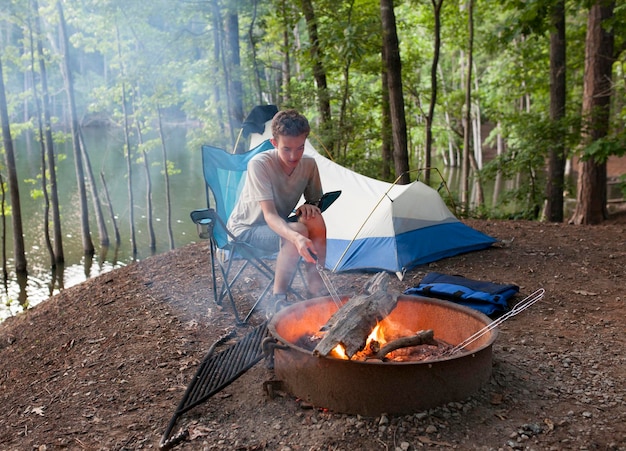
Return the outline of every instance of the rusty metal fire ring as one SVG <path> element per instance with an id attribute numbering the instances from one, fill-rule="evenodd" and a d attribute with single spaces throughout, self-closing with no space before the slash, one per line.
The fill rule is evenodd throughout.
<path id="1" fill-rule="evenodd" d="M 492 367 L 492 345 L 497 336 L 497 330 L 492 330 L 473 343 L 463 352 L 422 362 L 364 362 L 317 356 L 296 344 L 301 337 L 318 331 L 338 308 L 330 297 L 308 299 L 279 311 L 270 321 L 268 329 L 273 338 L 282 345 L 274 349 L 274 369 L 276 377 L 283 381 L 285 387 L 292 395 L 320 408 L 326 408 L 336 412 L 374 416 L 382 414 L 409 414 L 466 398 L 478 390 L 490 378 Z M 492 322 L 487 316 L 475 310 L 446 301 L 416 296 L 399 296 L 397 305 L 390 315 L 412 330 L 433 329 L 435 337 L 455 346 Z"/>

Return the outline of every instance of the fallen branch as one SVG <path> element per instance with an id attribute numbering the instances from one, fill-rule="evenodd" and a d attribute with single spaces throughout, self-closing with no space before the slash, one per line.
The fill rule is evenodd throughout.
<path id="1" fill-rule="evenodd" d="M 403 337 L 392 341 L 383 346 L 374 356 L 375 359 L 383 360 L 386 355 L 398 349 L 426 344 L 438 346 L 438 342 L 434 338 L 434 333 L 432 329 L 419 331 L 415 336 Z"/>

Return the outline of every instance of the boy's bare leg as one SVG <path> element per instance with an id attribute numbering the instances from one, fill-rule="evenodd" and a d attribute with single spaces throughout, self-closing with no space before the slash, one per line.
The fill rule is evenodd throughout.
<path id="1" fill-rule="evenodd" d="M 275 294 L 286 294 L 289 286 L 289 284 L 296 269 L 300 257 L 296 248 L 294 245 L 288 242 L 283 242 L 277 256 L 273 292 Z"/>
<path id="2" fill-rule="evenodd" d="M 277 257 L 274 287 L 273 294 L 281 294 L 286 293 L 294 273 L 297 269 L 297 266 L 300 256 L 295 246 L 287 242 L 283 242 Z M 319 263 L 324 265 L 326 256 L 326 229 L 324 221 L 321 215 L 308 219 L 308 220 L 290 224 L 293 227 L 300 233 L 310 238 L 313 242 L 317 255 Z M 305 276 L 307 284 L 311 293 L 315 295 L 324 291 L 324 286 L 320 276 L 314 264 L 307 263 L 305 269 Z"/>
<path id="3" fill-rule="evenodd" d="M 318 215 L 305 221 L 301 222 L 307 226 L 308 236 L 312 241 L 317 253 L 318 264 L 324 267 L 326 258 L 326 228 L 324 220 L 321 215 Z M 315 297 L 325 292 L 325 287 L 315 264 L 306 263 L 305 268 L 305 274 L 306 280 L 310 294 Z"/>

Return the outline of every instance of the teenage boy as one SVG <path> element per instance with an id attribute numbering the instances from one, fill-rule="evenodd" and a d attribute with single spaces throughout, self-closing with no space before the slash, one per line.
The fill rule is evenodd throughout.
<path id="1" fill-rule="evenodd" d="M 304 155 L 305 143 L 310 131 L 308 120 L 296 110 L 290 109 L 278 112 L 273 118 L 271 142 L 275 149 L 262 152 L 250 160 L 242 193 L 228 221 L 228 228 L 238 239 L 269 253 L 278 252 L 273 290 L 273 298 L 269 303 L 268 316 L 273 314 L 275 308 L 286 301 L 287 288 L 301 256 L 306 263 L 305 274 L 311 297 L 323 294 L 324 286 L 316 267 L 316 260 L 323 266 L 326 255 L 326 225 L 317 204 L 323 194 L 318 169 L 314 158 Z M 298 219 L 295 223 L 285 220 L 295 211 Z M 306 203 L 295 209 L 303 194 Z"/>

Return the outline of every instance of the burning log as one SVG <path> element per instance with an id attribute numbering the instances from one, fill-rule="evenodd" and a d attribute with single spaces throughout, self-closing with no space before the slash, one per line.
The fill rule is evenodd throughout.
<path id="1" fill-rule="evenodd" d="M 427 344 L 437 346 L 440 344 L 434 339 L 434 333 L 432 329 L 419 331 L 415 336 L 403 337 L 392 341 L 388 343 L 375 353 L 375 359 L 383 360 L 386 355 L 396 350 L 403 348 Z"/>
<path id="2" fill-rule="evenodd" d="M 328 356 L 334 348 L 341 344 L 347 357 L 350 358 L 365 347 L 367 339 L 373 328 L 395 308 L 399 293 L 388 293 L 389 273 L 382 272 L 377 274 L 370 279 L 364 288 L 365 294 L 353 297 L 336 312 L 327 322 L 323 328 L 327 332 L 314 349 L 314 354 L 318 356 Z"/>

